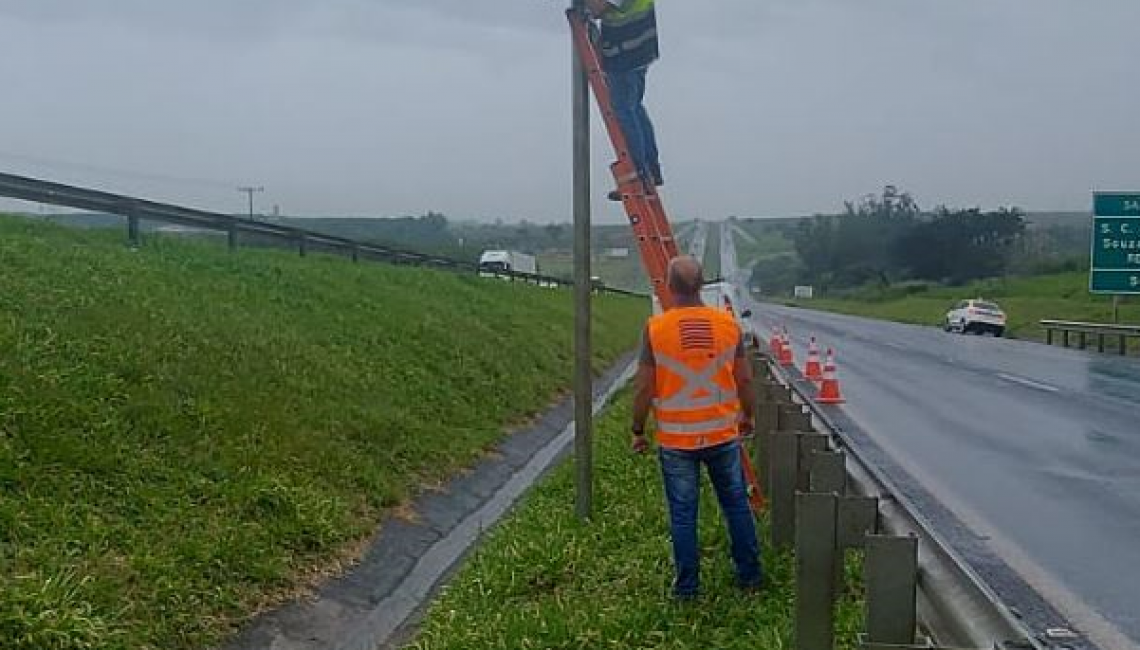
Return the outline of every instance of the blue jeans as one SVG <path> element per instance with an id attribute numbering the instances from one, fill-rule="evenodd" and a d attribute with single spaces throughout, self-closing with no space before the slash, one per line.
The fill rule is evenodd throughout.
<path id="1" fill-rule="evenodd" d="M 694 597 L 699 591 L 699 558 L 697 529 L 701 463 L 706 466 L 728 528 L 738 585 L 745 587 L 758 587 L 763 581 L 756 530 L 750 509 L 740 456 L 742 446 L 738 440 L 713 447 L 690 451 L 659 449 L 669 511 L 676 576 L 673 592 L 678 597 Z"/>
<path id="2" fill-rule="evenodd" d="M 608 73 L 607 78 L 614 112 L 626 138 L 631 157 L 639 173 L 649 182 L 661 175 L 658 150 L 653 125 L 643 103 L 646 85 L 647 68 L 639 68 L 631 71 Z"/>

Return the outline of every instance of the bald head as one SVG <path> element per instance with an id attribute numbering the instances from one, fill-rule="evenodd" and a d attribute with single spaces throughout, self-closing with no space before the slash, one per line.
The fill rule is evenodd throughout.
<path id="1" fill-rule="evenodd" d="M 693 256 L 683 255 L 672 259 L 668 265 L 667 283 L 672 294 L 679 300 L 694 301 L 699 299 L 700 291 L 703 284 L 702 269 L 700 264 Z"/>

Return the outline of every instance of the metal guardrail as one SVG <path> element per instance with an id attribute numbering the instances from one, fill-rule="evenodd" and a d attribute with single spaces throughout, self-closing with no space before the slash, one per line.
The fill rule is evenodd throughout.
<path id="1" fill-rule="evenodd" d="M 474 263 L 404 250 L 287 226 L 238 218 L 231 215 L 216 213 L 138 198 L 4 173 L 0 173 L 0 196 L 121 216 L 128 219 L 128 238 L 133 245 L 140 244 L 139 222 L 144 219 L 227 233 L 229 248 L 237 249 L 239 233 L 265 237 L 296 246 L 303 257 L 312 246 L 320 246 L 348 256 L 355 262 L 363 258 L 398 264 L 426 266 L 461 272 L 478 273 L 478 266 Z M 495 276 L 542 286 L 572 287 L 573 281 L 543 275 L 514 272 L 497 272 Z M 598 292 L 647 298 L 646 294 L 601 286 Z"/>
<path id="2" fill-rule="evenodd" d="M 1110 337 L 1117 339 L 1117 350 L 1120 355 L 1127 355 L 1128 339 L 1133 338 L 1140 338 L 1140 326 L 1132 325 L 1105 324 L 1073 321 L 1049 320 L 1040 320 L 1040 326 L 1046 331 L 1046 344 L 1053 345 L 1056 334 L 1060 332 L 1060 340 L 1063 347 L 1070 347 L 1071 334 L 1077 334 L 1077 347 L 1082 350 L 1087 349 L 1090 336 L 1095 337 L 1097 350 L 1103 354 L 1106 350 L 1106 340 Z"/>
<path id="3" fill-rule="evenodd" d="M 857 444 L 824 408 L 813 402 L 814 386 L 793 369 L 785 369 L 764 353 L 755 360 L 761 375 L 757 420 L 758 466 L 764 467 L 771 510 L 770 535 L 775 546 L 797 548 L 797 590 L 808 590 L 796 599 L 815 602 L 797 606 L 797 649 L 823 647 L 824 638 L 799 638 L 801 630 L 807 635 L 825 635 L 829 621 L 825 594 L 834 593 L 834 575 L 828 575 L 827 565 L 838 557 L 828 546 L 865 548 L 868 612 L 863 648 L 954 647 L 958 648 L 1045 649 L 941 536 L 899 488 L 861 453 Z M 914 639 L 914 623 L 920 623 L 930 639 Z M 811 564 L 816 564 L 815 576 L 808 575 Z M 821 535 L 836 541 L 819 543 Z"/>

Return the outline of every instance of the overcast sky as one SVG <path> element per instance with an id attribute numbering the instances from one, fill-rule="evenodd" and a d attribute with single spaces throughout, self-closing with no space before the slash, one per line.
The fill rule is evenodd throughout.
<path id="1" fill-rule="evenodd" d="M 457 217 L 539 221 L 568 220 L 570 195 L 569 45 L 559 1 L 536 0 L 0 0 L 0 169 L 226 211 L 239 211 L 245 203 L 236 185 L 265 185 L 258 203 L 292 214 L 400 215 L 436 210 Z M 921 205 L 1016 205 L 1032 209 L 1087 209 L 1092 189 L 1140 189 L 1140 0 L 662 0 L 659 5 L 663 58 L 651 71 L 648 104 L 657 124 L 666 177 L 666 200 L 675 218 L 802 214 L 837 210 L 844 201 L 893 182 L 916 195 Z M 594 140 L 596 195 L 608 187 L 609 145 L 599 129 Z M 614 222 L 621 213 L 599 199 L 595 218 Z"/>

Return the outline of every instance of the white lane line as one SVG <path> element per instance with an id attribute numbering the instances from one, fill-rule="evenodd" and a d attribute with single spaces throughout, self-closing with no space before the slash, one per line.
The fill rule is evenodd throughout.
<path id="1" fill-rule="evenodd" d="M 1055 393 L 1060 392 L 1061 388 L 1014 375 L 1003 373 L 997 373 L 997 376 L 1007 381 L 1045 392 Z"/>

